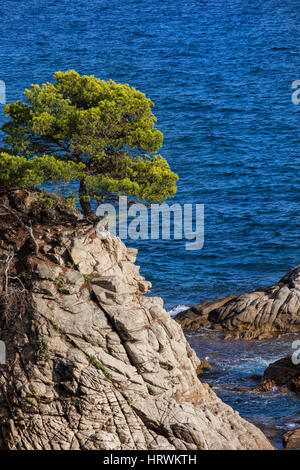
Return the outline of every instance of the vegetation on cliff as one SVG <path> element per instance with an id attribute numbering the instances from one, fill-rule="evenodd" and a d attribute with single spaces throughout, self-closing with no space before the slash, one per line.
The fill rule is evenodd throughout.
<path id="1" fill-rule="evenodd" d="M 72 179 L 79 179 L 79 199 L 84 215 L 89 219 L 95 219 L 90 202 L 92 198 L 100 200 L 113 198 L 119 194 L 127 195 L 132 198 L 152 202 L 160 202 L 176 194 L 176 183 L 178 176 L 172 172 L 166 160 L 157 153 L 162 144 L 163 138 L 162 134 L 155 126 L 156 118 L 152 112 L 153 102 L 142 93 L 127 84 L 118 84 L 111 80 L 107 82 L 91 76 L 81 76 L 75 71 L 54 73 L 54 83 L 44 83 L 40 85 L 33 85 L 25 91 L 25 102 L 18 101 L 7 105 L 4 110 L 9 119 L 1 128 L 5 134 L 3 151 L 0 160 L 0 181 L 4 188 L 30 188 L 48 181 L 57 181 L 68 184 Z"/>
<path id="2" fill-rule="evenodd" d="M 56 206 L 41 206 L 37 192 L 25 191 L 12 191 L 0 195 L 0 325 L 1 339 L 6 346 L 6 363 L 0 367 L 0 450 L 157 450 L 262 449 L 273 449 L 261 431 L 220 400 L 206 384 L 200 382 L 197 375 L 204 366 L 186 341 L 182 329 L 164 309 L 162 299 L 145 295 L 152 285 L 141 276 L 135 262 L 137 250 L 126 247 L 119 238 L 112 236 L 103 239 L 87 230 L 86 224 L 80 224 L 83 215 L 78 211 L 65 213 Z M 34 240 L 39 244 L 37 254 Z"/>

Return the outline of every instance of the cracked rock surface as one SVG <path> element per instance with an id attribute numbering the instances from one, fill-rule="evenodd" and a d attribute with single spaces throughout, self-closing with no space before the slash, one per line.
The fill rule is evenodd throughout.
<path id="1" fill-rule="evenodd" d="M 179 313 L 176 317 L 176 321 L 184 328 L 189 329 L 195 329 L 203 327 L 210 326 L 215 329 L 223 330 L 229 336 L 233 336 L 248 339 L 264 339 L 272 337 L 282 333 L 300 332 L 300 265 L 290 271 L 277 283 L 271 286 L 264 288 L 260 288 L 256 291 L 239 295 L 232 295 L 214 300 L 206 301 L 187 310 Z"/>
<path id="2" fill-rule="evenodd" d="M 161 298 L 145 296 L 151 285 L 139 273 L 139 268 L 135 264 L 136 250 L 127 248 L 120 239 L 111 236 L 102 241 L 95 233 L 86 238 L 86 230 L 77 213 L 67 220 L 62 214 L 52 213 L 47 215 L 36 208 L 35 195 L 17 192 L 0 199 L 15 210 L 17 202 L 26 223 L 33 221 L 33 233 L 39 245 L 39 256 L 35 255 L 33 244 L 26 230 L 10 215 L 1 218 L 0 226 L 1 292 L 1 311 L 0 334 L 7 347 L 6 365 L 0 365 L 0 449 L 85 449 L 89 450 L 146 449 L 273 449 L 261 431 L 220 400 L 207 384 L 199 382 L 196 371 L 200 362 L 184 337 L 181 327 L 165 312 Z M 9 312 L 7 308 L 7 294 L 12 296 Z"/>

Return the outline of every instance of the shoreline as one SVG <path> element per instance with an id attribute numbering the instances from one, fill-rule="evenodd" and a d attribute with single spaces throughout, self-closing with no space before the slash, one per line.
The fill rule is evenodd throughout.
<path id="1" fill-rule="evenodd" d="M 205 351 L 205 358 L 213 368 L 200 375 L 200 380 L 207 383 L 222 400 L 240 413 L 242 417 L 259 427 L 276 448 L 283 449 L 282 437 L 286 432 L 299 428 L 300 414 L 300 397 L 290 392 L 282 393 L 278 388 L 273 391 L 265 392 L 256 392 L 252 390 L 257 386 L 259 379 L 269 365 L 291 351 L 290 346 L 293 340 L 297 339 L 299 335 L 292 333 L 281 335 L 275 339 L 256 340 L 234 339 L 225 339 L 225 333 L 207 328 L 196 330 L 183 330 L 186 338 L 190 345 L 201 359 Z"/>

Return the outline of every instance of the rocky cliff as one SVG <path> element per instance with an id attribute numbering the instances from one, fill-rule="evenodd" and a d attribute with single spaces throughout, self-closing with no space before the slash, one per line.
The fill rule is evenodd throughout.
<path id="1" fill-rule="evenodd" d="M 280 333 L 296 332 L 300 332 L 300 265 L 290 271 L 277 283 L 271 286 L 264 288 L 260 288 L 253 292 L 247 293 L 240 295 L 232 295 L 214 300 L 202 302 L 198 305 L 178 314 L 175 319 L 183 328 L 194 329 L 209 326 L 213 328 L 222 330 L 228 334 L 228 336 L 232 336 L 250 339 L 256 338 L 261 339 L 269 338 Z"/>
<path id="2" fill-rule="evenodd" d="M 0 197 L 1 318 L 0 339 L 5 342 L 7 350 L 6 365 L 1 365 L 0 388 L 0 449 L 257 449 L 273 448 L 260 430 L 240 417 L 238 413 L 222 402 L 207 385 L 198 381 L 197 372 L 200 362 L 186 341 L 180 326 L 165 312 L 161 298 L 145 296 L 151 286 L 139 273 L 139 268 L 135 264 L 136 250 L 127 248 L 117 237 L 101 239 L 83 223 L 79 213 L 66 214 L 62 209 L 53 208 L 51 202 L 41 203 L 33 193 L 15 192 Z"/>
<path id="3" fill-rule="evenodd" d="M 262 383 L 254 389 L 260 391 L 269 391 L 276 387 L 281 387 L 282 392 L 289 390 L 296 393 L 296 394 L 300 395 L 300 364 L 294 364 L 290 356 L 278 360 L 270 364 L 266 370 L 265 370 Z"/>

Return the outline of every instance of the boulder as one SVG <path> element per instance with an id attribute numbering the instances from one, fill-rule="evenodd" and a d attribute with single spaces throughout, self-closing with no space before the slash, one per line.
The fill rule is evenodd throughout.
<path id="1" fill-rule="evenodd" d="M 281 333 L 300 332 L 300 265 L 290 271 L 277 283 L 269 287 L 256 289 L 256 291 L 239 295 L 231 295 L 214 300 L 206 301 L 185 311 L 178 314 L 175 319 L 183 328 L 190 329 L 195 329 L 210 326 L 215 329 L 223 330 L 229 338 L 233 336 L 237 338 L 254 339 L 264 339 L 273 337 Z"/>
<path id="2" fill-rule="evenodd" d="M 254 389 L 257 391 L 268 391 L 272 389 L 277 386 L 281 387 L 285 390 L 289 389 L 297 394 L 300 394 L 300 364 L 294 365 L 290 357 L 286 357 L 276 361 L 268 366 L 264 373 L 263 381 L 259 386 Z"/>
<path id="3" fill-rule="evenodd" d="M 210 363 L 206 360 L 200 360 L 196 370 L 198 376 L 199 375 L 200 375 L 207 371 L 211 370 L 212 367 Z"/>
<path id="4" fill-rule="evenodd" d="M 283 435 L 283 444 L 286 450 L 300 450 L 300 427 L 295 430 L 289 431 Z"/>

